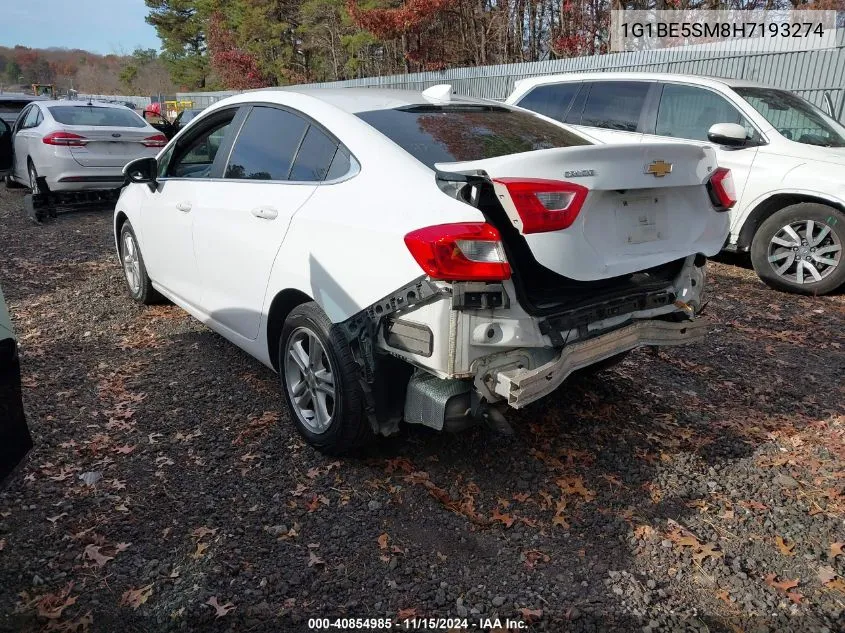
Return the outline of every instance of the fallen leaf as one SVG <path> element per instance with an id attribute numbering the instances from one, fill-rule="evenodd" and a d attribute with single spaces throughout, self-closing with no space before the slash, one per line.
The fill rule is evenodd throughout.
<path id="1" fill-rule="evenodd" d="M 419 611 L 415 608 L 407 608 L 405 609 L 400 609 L 397 614 L 397 618 L 401 620 L 404 619 L 408 619 L 416 617 Z"/>
<path id="2" fill-rule="evenodd" d="M 128 445 L 122 445 L 124 446 L 117 447 L 112 450 L 116 453 L 123 454 L 131 454 L 136 448 L 133 444 L 132 446 Z"/>
<path id="3" fill-rule="evenodd" d="M 106 563 L 114 558 L 113 556 L 105 556 L 100 552 L 101 546 L 90 544 L 85 548 L 84 555 L 95 563 L 98 567 L 103 567 Z"/>
<path id="4" fill-rule="evenodd" d="M 835 542 L 830 544 L 830 557 L 835 558 L 838 556 L 843 555 L 843 548 L 845 548 L 845 542 Z"/>
<path id="5" fill-rule="evenodd" d="M 77 596 L 69 596 L 70 592 L 73 586 L 72 581 L 61 590 L 55 593 L 45 595 L 38 599 L 37 606 L 37 612 L 39 616 L 52 620 L 56 620 L 60 618 L 64 609 L 74 604 L 77 600 Z"/>
<path id="6" fill-rule="evenodd" d="M 213 596 L 207 600 L 205 604 L 212 606 L 215 610 L 216 614 L 216 618 L 223 617 L 236 608 L 234 604 L 230 602 L 225 603 L 220 605 L 216 596 Z"/>
<path id="7" fill-rule="evenodd" d="M 325 561 L 321 558 L 315 554 L 315 553 L 312 549 L 309 553 L 308 567 L 311 567 L 315 565 L 324 565 Z"/>
<path id="8" fill-rule="evenodd" d="M 837 575 L 832 566 L 823 566 L 819 568 L 817 573 L 819 581 L 823 584 L 826 584 L 836 578 Z"/>
<path id="9" fill-rule="evenodd" d="M 795 579 L 779 581 L 776 580 L 777 576 L 775 573 L 770 573 L 765 578 L 765 583 L 772 587 L 786 592 L 787 591 L 796 587 L 799 585 L 799 579 Z"/>
<path id="10" fill-rule="evenodd" d="M 520 611 L 523 619 L 529 622 L 533 621 L 535 619 L 539 619 L 542 617 L 543 611 L 540 609 L 521 608 Z"/>
<path id="11" fill-rule="evenodd" d="M 47 520 L 55 525 L 56 522 L 60 519 L 66 516 L 68 516 L 68 513 L 64 512 L 60 514 L 53 517 L 47 517 Z"/>
<path id="12" fill-rule="evenodd" d="M 387 549 L 388 545 L 388 540 L 389 538 L 387 533 L 384 533 L 378 537 L 377 541 L 380 549 L 383 550 Z"/>
<path id="13" fill-rule="evenodd" d="M 116 552 L 122 552 L 129 548 L 131 544 L 132 543 L 127 543 L 123 542 L 115 545 Z"/>
<path id="14" fill-rule="evenodd" d="M 121 606 L 126 605 L 131 606 L 135 611 L 150 598 L 153 592 L 154 584 L 150 584 L 137 589 L 131 589 L 125 592 L 122 596 L 120 604 Z"/>
<path id="15" fill-rule="evenodd" d="M 556 480 L 556 483 L 565 494 L 578 495 L 588 502 L 594 500 L 596 495 L 594 491 L 588 489 L 583 485 L 583 480 L 579 477 L 570 476 L 572 477 L 566 477 Z"/>
<path id="16" fill-rule="evenodd" d="M 217 528 L 212 529 L 205 526 L 193 529 L 192 536 L 198 540 L 202 540 L 206 536 L 215 536 L 218 530 Z"/>
<path id="17" fill-rule="evenodd" d="M 787 597 L 795 604 L 800 604 L 803 597 L 803 594 L 796 592 L 791 591 L 787 593 Z"/>
<path id="18" fill-rule="evenodd" d="M 695 561 L 700 564 L 708 557 L 711 557 L 715 559 L 723 557 L 723 552 L 717 549 L 718 545 L 711 543 L 707 543 L 702 545 L 701 545 L 698 551 L 693 552 L 692 556 Z"/>
<path id="19" fill-rule="evenodd" d="M 192 558 L 197 559 L 201 558 L 206 550 L 211 546 L 206 542 L 198 542 L 196 545 L 196 551 L 192 554 Z"/>
<path id="20" fill-rule="evenodd" d="M 491 516 L 491 520 L 500 522 L 505 525 L 506 528 L 510 528 L 513 524 L 515 520 L 511 515 L 507 514 L 503 514 L 499 512 L 499 508 L 497 506 L 494 510 Z"/>
<path id="21" fill-rule="evenodd" d="M 776 544 L 782 555 L 787 556 L 794 556 L 795 554 L 794 550 L 795 546 L 795 543 L 789 543 L 785 541 L 782 537 L 778 535 L 775 539 Z"/>

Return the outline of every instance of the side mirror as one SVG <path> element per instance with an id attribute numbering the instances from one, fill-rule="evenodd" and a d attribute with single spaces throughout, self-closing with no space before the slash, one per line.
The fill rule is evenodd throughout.
<path id="1" fill-rule="evenodd" d="M 740 147 L 745 145 L 748 139 L 745 128 L 739 124 L 731 123 L 718 123 L 711 126 L 708 131 L 707 137 L 710 142 L 720 145 L 735 147 Z"/>
<path id="2" fill-rule="evenodd" d="M 145 183 L 149 185 L 151 190 L 155 189 L 157 185 L 158 164 L 156 159 L 152 157 L 145 157 L 133 161 L 127 164 L 123 169 L 123 173 L 128 182 L 137 183 Z"/>
<path id="3" fill-rule="evenodd" d="M 824 92 L 823 96 L 824 108 L 826 114 L 832 118 L 834 118 L 834 106 L 832 98 L 829 92 Z"/>

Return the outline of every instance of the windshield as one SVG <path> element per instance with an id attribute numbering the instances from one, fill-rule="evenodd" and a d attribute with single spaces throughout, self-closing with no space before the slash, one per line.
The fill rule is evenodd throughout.
<path id="1" fill-rule="evenodd" d="M 433 168 L 436 163 L 476 160 L 535 150 L 590 144 L 587 140 L 559 126 L 531 114 L 497 106 L 470 105 L 448 106 L 422 105 L 364 112 L 356 114 L 362 119 L 423 163 Z"/>
<path id="2" fill-rule="evenodd" d="M 829 147 L 845 147 L 845 128 L 816 107 L 797 95 L 787 91 L 764 88 L 738 87 L 733 89 L 762 115 L 780 134 L 789 139 L 805 144 Z"/>
<path id="3" fill-rule="evenodd" d="M 122 107 L 82 106 L 52 106 L 48 109 L 57 122 L 65 125 L 90 126 L 127 127 L 144 128 L 146 124 L 137 114 L 130 110 Z"/>

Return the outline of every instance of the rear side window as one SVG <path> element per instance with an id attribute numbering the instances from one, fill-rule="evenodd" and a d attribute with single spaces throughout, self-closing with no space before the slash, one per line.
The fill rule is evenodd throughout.
<path id="1" fill-rule="evenodd" d="M 225 178 L 232 179 L 277 180 L 287 180 L 294 158 L 309 124 L 303 119 L 288 111 L 269 107 L 254 107 L 250 112 L 235 142 L 225 173 Z"/>
<path id="2" fill-rule="evenodd" d="M 590 144 L 587 140 L 555 124 L 541 119 L 531 114 L 496 106 L 448 106 L 422 105 L 395 109 L 377 110 L 358 113 L 359 117 L 427 166 L 432 167 L 437 163 L 476 160 L 535 150 Z"/>
<path id="3" fill-rule="evenodd" d="M 58 123 L 66 125 L 87 126 L 126 127 L 143 128 L 146 124 L 138 115 L 126 108 L 120 107 L 86 106 L 49 106 L 49 112 Z"/>
<path id="4" fill-rule="evenodd" d="M 591 87 L 581 119 L 580 125 L 625 131 L 636 131 L 639 119 L 650 85 L 645 82 L 636 82 L 614 81 L 612 82 L 594 82 Z"/>
<path id="5" fill-rule="evenodd" d="M 311 182 L 320 182 L 325 180 L 337 150 L 338 144 L 312 124 L 308 129 L 297 154 L 289 177 L 290 181 Z"/>
<path id="6" fill-rule="evenodd" d="M 557 120 L 563 121 L 580 86 L 580 82 L 537 86 L 522 98 L 517 105 Z"/>

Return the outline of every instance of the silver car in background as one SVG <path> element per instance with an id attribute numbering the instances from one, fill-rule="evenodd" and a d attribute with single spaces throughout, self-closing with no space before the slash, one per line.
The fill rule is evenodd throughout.
<path id="1" fill-rule="evenodd" d="M 124 181 L 122 170 L 127 163 L 137 158 L 154 157 L 167 142 L 167 138 L 143 120 L 138 114 L 122 105 L 83 101 L 38 101 L 30 104 L 20 113 L 12 129 L 12 143 L 13 161 L 10 177 L 12 181 L 28 186 L 36 193 L 40 193 L 38 178 L 44 177 L 49 192 L 107 189 L 119 187 Z"/>

